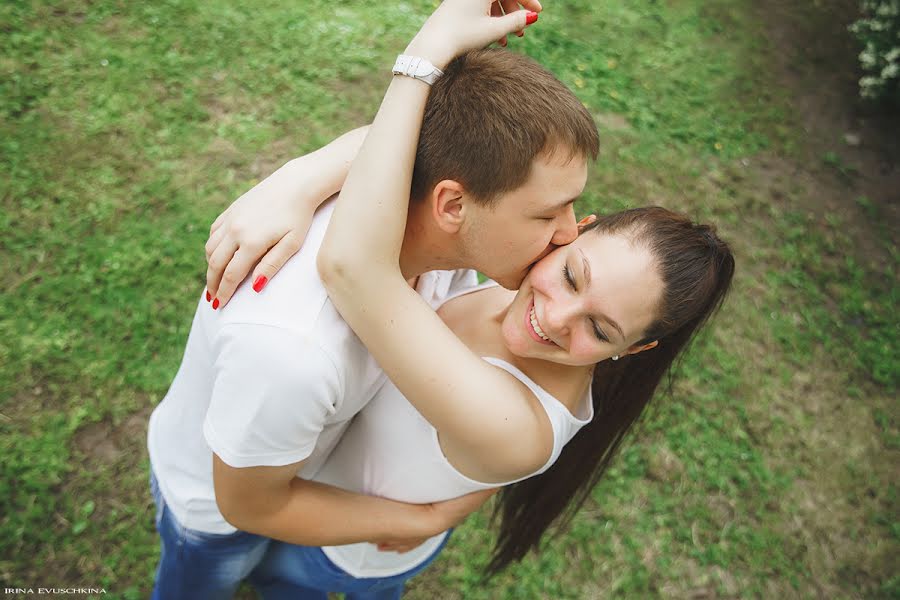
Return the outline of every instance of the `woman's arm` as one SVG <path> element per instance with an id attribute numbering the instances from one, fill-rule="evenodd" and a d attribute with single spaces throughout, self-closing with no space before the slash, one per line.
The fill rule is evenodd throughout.
<path id="1" fill-rule="evenodd" d="M 395 76 L 343 187 L 318 257 L 319 270 L 332 301 L 403 394 L 439 432 L 443 441 L 491 463 L 486 469 L 502 479 L 529 472 L 550 455 L 537 399 L 518 381 L 480 359 L 456 337 L 405 280 L 399 266 L 399 254 L 405 230 L 411 178 L 417 142 L 429 86 L 409 77 Z M 495 18 L 489 17 L 490 0 L 447 0 L 437 9 L 404 53 L 425 58 L 441 69 L 460 52 L 479 47 L 525 26 L 525 10 Z"/>
<path id="2" fill-rule="evenodd" d="M 210 297 L 218 299 L 218 305 L 224 306 L 256 262 L 251 279 L 258 293 L 301 246 L 315 211 L 321 203 L 339 191 L 368 130 L 366 126 L 346 133 L 319 150 L 290 161 L 238 199 L 216 219 L 212 225 L 206 247 L 208 264 L 207 287 Z"/>

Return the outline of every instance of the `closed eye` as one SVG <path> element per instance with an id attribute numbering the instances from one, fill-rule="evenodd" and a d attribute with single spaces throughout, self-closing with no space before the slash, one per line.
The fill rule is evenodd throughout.
<path id="1" fill-rule="evenodd" d="M 608 337 L 604 334 L 602 330 L 599 326 L 595 321 L 591 320 L 592 327 L 594 331 L 595 335 L 600 341 L 608 343 L 609 341 Z"/>
<path id="2" fill-rule="evenodd" d="M 573 291 L 577 291 L 577 287 L 572 273 L 567 264 L 564 264 L 563 269 L 563 276 L 567 283 Z M 600 327 L 592 318 L 590 321 L 592 329 L 596 337 L 602 342 L 609 343 L 609 340 Z"/>
<path id="3" fill-rule="evenodd" d="M 571 272 L 567 264 L 563 265 L 563 274 L 564 278 L 572 290 L 577 290 L 575 282 Z"/>

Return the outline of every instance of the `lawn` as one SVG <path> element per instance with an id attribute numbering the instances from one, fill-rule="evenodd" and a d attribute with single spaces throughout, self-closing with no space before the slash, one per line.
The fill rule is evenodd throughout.
<path id="1" fill-rule="evenodd" d="M 897 124 L 854 101 L 855 51 L 846 33 L 854 2 L 805 7 L 726 0 L 654 2 L 548 1 L 538 25 L 509 45 L 543 62 L 574 90 L 595 117 L 602 134 L 602 155 L 592 170 L 578 213 L 657 203 L 715 222 L 738 254 L 737 284 L 724 310 L 679 367 L 671 393 L 661 393 L 573 524 L 521 564 L 487 583 L 479 579 L 493 540 L 486 513 L 471 517 L 436 564 L 411 584 L 408 598 L 900 598 L 900 537 L 897 316 L 898 149 L 883 123 Z M 203 247 L 210 222 L 230 202 L 284 162 L 373 117 L 395 56 L 432 8 L 434 2 L 305 2 L 300 5 L 227 1 L 163 0 L 153 3 L 13 0 L 0 4 L 0 278 L 0 583 L 5 587 L 103 587 L 107 597 L 142 598 L 149 594 L 158 549 L 147 482 L 146 421 L 176 372 L 205 273 Z"/>

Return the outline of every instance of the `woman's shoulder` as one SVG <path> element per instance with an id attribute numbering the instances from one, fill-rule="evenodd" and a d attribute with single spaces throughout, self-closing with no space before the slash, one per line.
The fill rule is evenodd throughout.
<path id="1" fill-rule="evenodd" d="M 533 388 L 537 388 L 564 407 L 575 418 L 581 420 L 586 417 L 586 396 L 591 387 L 592 369 L 584 367 L 575 367 L 544 361 L 513 358 L 509 362 L 524 378 L 533 383 Z"/>

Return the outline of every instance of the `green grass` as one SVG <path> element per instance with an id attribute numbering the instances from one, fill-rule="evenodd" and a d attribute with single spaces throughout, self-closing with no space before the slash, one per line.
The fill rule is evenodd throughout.
<path id="1" fill-rule="evenodd" d="M 737 2 L 597 3 L 579 0 L 551 6 L 525 37 L 510 44 L 543 62 L 569 85 L 597 118 L 604 144 L 579 212 L 659 202 L 715 222 L 738 252 L 739 280 L 724 312 L 683 361 L 672 396 L 660 396 L 568 532 L 545 542 L 542 552 L 485 585 L 479 578 L 492 541 L 485 515 L 473 516 L 435 566 L 412 585 L 409 597 L 505 598 L 676 597 L 705 593 L 711 597 L 899 597 L 895 558 L 900 544 L 896 467 L 900 441 L 894 398 L 897 388 L 896 250 L 876 198 L 857 192 L 857 168 L 834 151 L 808 156 L 782 89 L 771 75 L 761 20 Z M 48 571 L 67 585 L 104 586 L 111 597 L 146 598 L 158 552 L 148 491 L 143 424 L 175 374 L 205 271 L 202 248 L 208 225 L 228 203 L 287 159 L 312 149 L 374 115 L 393 58 L 434 3 L 305 3 L 301 6 L 171 0 L 156 3 L 8 2 L 0 6 L 0 199 L 0 273 L 7 285 L 0 299 L 0 578 L 5 586 L 44 585 Z M 851 212 L 823 214 L 809 208 L 819 190 L 815 180 L 790 177 L 797 166 L 843 188 Z"/>

